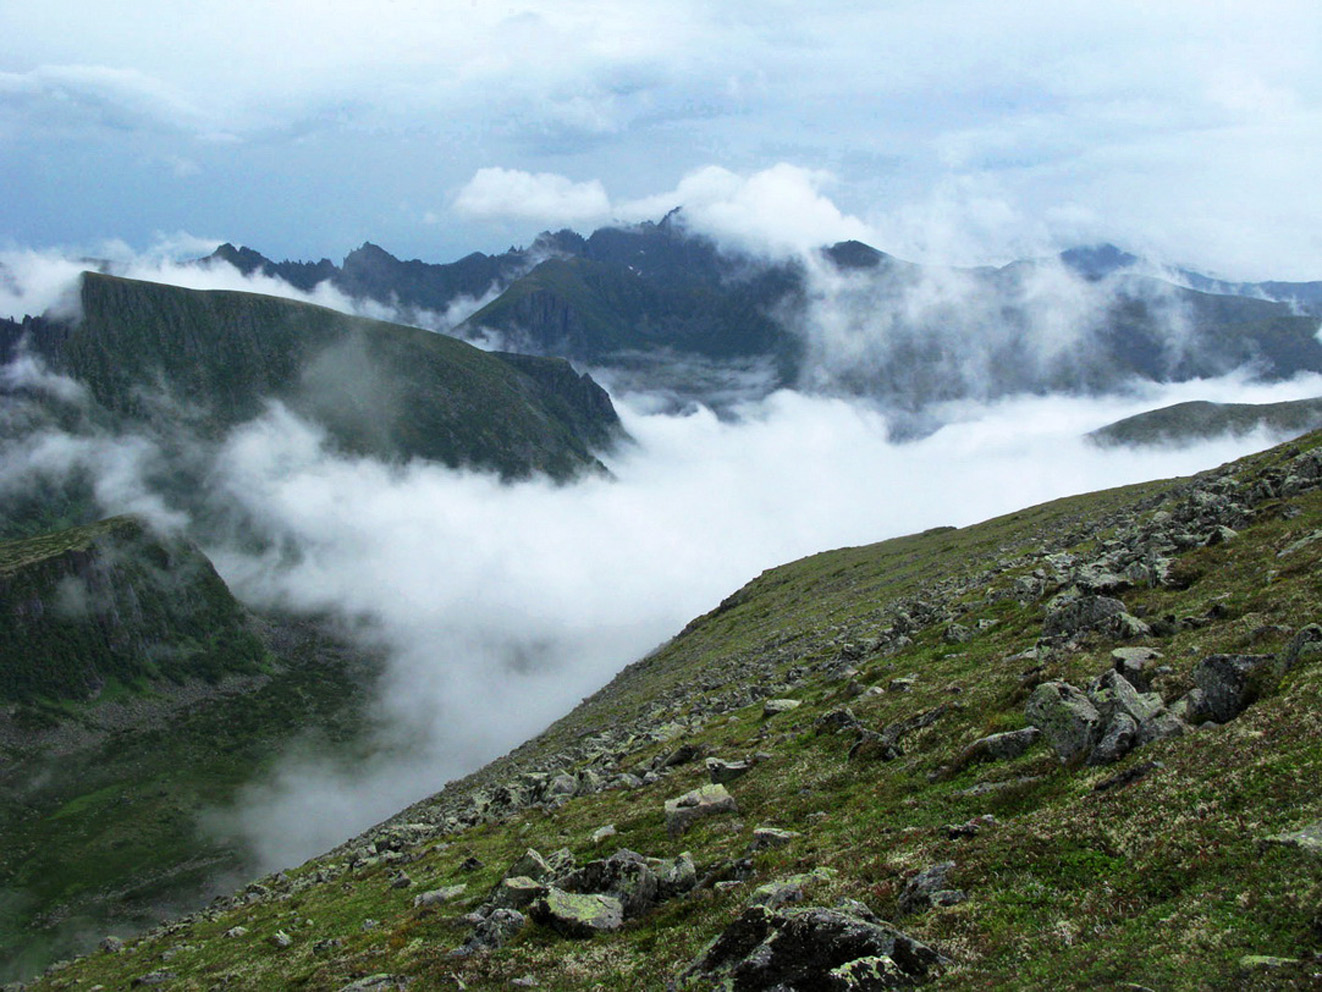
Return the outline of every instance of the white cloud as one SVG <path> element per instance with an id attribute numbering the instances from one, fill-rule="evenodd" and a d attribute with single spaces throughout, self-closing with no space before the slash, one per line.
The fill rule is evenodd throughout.
<path id="1" fill-rule="evenodd" d="M 619 216 L 634 220 L 654 219 L 677 206 L 683 207 L 685 221 L 692 230 L 711 236 L 718 241 L 754 253 L 803 252 L 839 241 L 852 239 L 867 240 L 875 235 L 860 219 L 845 214 L 821 191 L 834 181 L 830 173 L 783 163 L 743 176 L 718 166 L 708 166 L 686 175 L 674 191 L 627 202 L 618 207 Z"/>
<path id="2" fill-rule="evenodd" d="M 504 487 L 490 477 L 415 464 L 401 468 L 329 456 L 317 433 L 278 409 L 232 436 L 216 476 L 278 543 L 301 549 L 296 561 L 212 548 L 221 573 L 249 599 L 372 619 L 371 635 L 393 658 L 378 714 L 387 730 L 381 755 L 360 768 L 343 768 L 332 759 L 301 754 L 252 792 L 242 822 L 271 865 L 296 861 L 383 817 L 539 730 L 590 691 L 767 567 L 827 548 L 865 543 L 938 525 L 963 525 L 1066 494 L 1203 469 L 1251 450 L 1263 437 L 1220 442 L 1174 452 L 1101 450 L 1081 441 L 1082 433 L 1143 409 L 1192 396 L 1278 398 L 1306 395 L 1320 387 L 1316 376 L 1308 382 L 1247 389 L 1237 380 L 1147 390 L 1146 395 L 1100 400 L 1018 399 L 993 405 L 963 404 L 953 424 L 919 443 L 891 445 L 884 418 L 864 406 L 784 392 L 742 409 L 738 420 L 721 420 L 703 410 L 687 416 L 649 413 L 627 401 L 620 410 L 638 444 L 610 460 L 616 478 L 559 487 L 536 482 Z M 301 814 L 313 800 L 339 811 L 322 833 Z"/>
<path id="3" fill-rule="evenodd" d="M 495 219 L 511 218 L 528 219 L 547 224 L 567 224 L 603 221 L 610 216 L 610 202 L 601 181 L 575 182 L 565 176 L 551 173 L 534 173 L 498 167 L 487 167 L 478 170 L 454 197 L 453 206 L 458 213 L 472 218 Z"/>

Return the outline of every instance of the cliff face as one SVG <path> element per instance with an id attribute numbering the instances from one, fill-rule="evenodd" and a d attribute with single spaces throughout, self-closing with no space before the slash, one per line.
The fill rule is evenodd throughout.
<path id="1" fill-rule="evenodd" d="M 186 541 L 158 539 L 133 517 L 117 517 L 91 525 L 0 545 L 0 658 L 0 702 L 18 703 L 95 698 L 112 680 L 126 686 L 142 680 L 166 679 L 177 682 L 196 677 L 214 682 L 227 674 L 257 672 L 265 651 L 246 625 L 246 615 L 204 555 Z"/>

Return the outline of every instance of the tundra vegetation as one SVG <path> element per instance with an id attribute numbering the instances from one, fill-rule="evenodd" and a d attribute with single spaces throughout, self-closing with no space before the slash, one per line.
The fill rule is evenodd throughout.
<path id="1" fill-rule="evenodd" d="M 108 933 L 100 951 L 52 967 L 31 988 L 378 989 L 397 988 L 692 989 L 1072 988 L 1235 989 L 1304 988 L 1322 984 L 1322 798 L 1322 433 L 1198 475 L 1066 498 L 961 529 L 941 528 L 864 547 L 838 549 L 766 571 L 523 746 L 327 854 L 252 883 L 140 936 Z"/>

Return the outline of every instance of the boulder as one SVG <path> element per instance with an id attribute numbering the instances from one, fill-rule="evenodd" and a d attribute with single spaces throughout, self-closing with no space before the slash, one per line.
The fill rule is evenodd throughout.
<path id="1" fill-rule="evenodd" d="M 954 862 L 947 861 L 931 866 L 909 879 L 902 890 L 897 902 L 899 914 L 906 915 L 921 912 L 935 906 L 949 906 L 965 901 L 967 897 L 961 890 L 953 889 L 948 885 L 947 876 L 955 866 Z"/>
<path id="2" fill-rule="evenodd" d="M 703 990 L 715 987 L 736 989 L 740 992 L 769 992 L 793 989 L 817 989 L 838 992 L 887 987 L 853 983 L 855 977 L 881 973 L 904 979 L 897 987 L 921 982 L 933 977 L 945 960 L 928 946 L 893 928 L 840 909 L 813 907 L 777 911 L 763 906 L 750 906 L 716 938 L 677 980 L 680 990 Z"/>
<path id="3" fill-rule="evenodd" d="M 1118 647 L 1111 651 L 1111 657 L 1114 669 L 1139 691 L 1146 691 L 1149 687 L 1150 678 L 1149 673 L 1153 663 L 1163 657 L 1160 651 L 1146 647 Z"/>
<path id="4" fill-rule="evenodd" d="M 708 784 L 665 802 L 665 816 L 667 831 L 672 837 L 684 833 L 695 820 L 709 816 L 737 812 L 738 807 L 734 797 L 720 784 Z"/>
<path id="5" fill-rule="evenodd" d="M 1025 710 L 1027 722 L 1040 729 L 1063 762 L 1071 762 L 1089 753 L 1105 729 L 1101 715 L 1085 693 L 1066 682 L 1051 681 L 1040 684 L 1030 696 Z"/>
<path id="6" fill-rule="evenodd" d="M 802 835 L 797 832 L 770 827 L 758 827 L 754 830 L 750 850 L 755 851 L 766 850 L 785 846 Z"/>
<path id="7" fill-rule="evenodd" d="M 452 956 L 465 956 L 479 951 L 495 949 L 502 946 L 526 925 L 526 918 L 521 912 L 507 908 L 497 908 L 478 920 L 473 931 L 463 946 L 451 952 Z"/>
<path id="8" fill-rule="evenodd" d="M 1239 655 L 1221 654 L 1207 657 L 1198 663 L 1193 672 L 1194 681 L 1204 694 L 1206 706 L 1213 720 L 1223 723 L 1235 718 L 1274 686 L 1276 679 L 1273 655 Z"/>
<path id="9" fill-rule="evenodd" d="M 781 698 L 769 699 L 764 702 L 762 712 L 764 717 L 771 717 L 792 711 L 802 705 L 800 700 Z"/>
<path id="10" fill-rule="evenodd" d="M 1322 655 L 1322 624 L 1308 624 L 1297 632 L 1282 653 L 1278 667 L 1281 672 L 1287 672 L 1308 659 Z"/>
<path id="11" fill-rule="evenodd" d="M 521 858 L 512 865 L 504 874 L 504 878 L 523 877 L 538 881 L 542 881 L 552 878 L 556 873 L 547 860 L 536 850 L 529 848 Z"/>
<path id="12" fill-rule="evenodd" d="M 1097 595 L 1081 595 L 1056 599 L 1044 620 L 1043 633 L 1047 636 L 1073 636 L 1088 631 L 1098 631 L 1113 637 L 1128 638 L 1143 636 L 1151 632 L 1146 624 L 1126 612 L 1123 603 L 1115 598 Z"/>
<path id="13" fill-rule="evenodd" d="M 696 866 L 690 853 L 684 852 L 676 857 L 667 859 L 648 858 L 647 861 L 657 879 L 657 899 L 663 901 L 687 893 L 696 887 L 698 881 L 696 871 Z"/>
<path id="14" fill-rule="evenodd" d="M 658 901 L 659 880 L 645 857 L 633 851 L 621 849 L 608 858 L 589 862 L 572 872 L 557 879 L 556 886 L 568 893 L 610 895 L 619 902 L 625 918 L 632 918 L 643 914 Z"/>
<path id="15" fill-rule="evenodd" d="M 617 930 L 623 925 L 624 913 L 620 900 L 608 895 L 571 893 L 552 886 L 545 897 L 530 906 L 530 914 L 535 922 L 550 927 L 564 936 L 576 938 L 589 938 L 599 933 Z"/>
<path id="16" fill-rule="evenodd" d="M 1087 763 L 1094 766 L 1109 764 L 1119 760 L 1137 745 L 1139 740 L 1139 725 L 1131 716 L 1124 712 L 1117 711 L 1111 717 L 1099 742 L 1089 755 Z"/>
<path id="17" fill-rule="evenodd" d="M 521 910 L 546 894 L 547 890 L 546 884 L 526 876 L 513 876 L 501 880 L 496 886 L 489 899 L 490 904 L 497 908 Z"/>
<path id="18" fill-rule="evenodd" d="M 993 761 L 1008 760 L 1018 757 L 1028 750 L 1043 734 L 1035 725 L 1018 730 L 1000 733 L 981 738 L 966 746 L 955 761 L 955 769 L 961 769 L 975 763 Z"/>
<path id="19" fill-rule="evenodd" d="M 859 722 L 853 712 L 847 706 L 830 711 L 818 718 L 813 724 L 817 733 L 837 733 L 842 730 L 859 726 Z"/>
<path id="20" fill-rule="evenodd" d="M 415 897 L 413 903 L 414 907 L 434 906 L 444 904 L 463 894 L 467 888 L 466 883 L 425 891 Z"/>
<path id="21" fill-rule="evenodd" d="M 735 780 L 750 771 L 753 766 L 750 762 L 744 761 L 727 762 L 721 759 L 712 757 L 706 759 L 706 766 L 710 780 L 714 784 L 726 784 Z"/>

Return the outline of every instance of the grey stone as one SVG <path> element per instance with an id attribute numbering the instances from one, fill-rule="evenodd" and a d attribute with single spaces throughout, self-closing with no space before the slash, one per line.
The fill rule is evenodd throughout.
<path id="1" fill-rule="evenodd" d="M 106 953 L 121 953 L 124 949 L 124 941 L 120 938 L 116 936 L 107 936 L 100 941 L 99 949 Z"/>
<path id="2" fill-rule="evenodd" d="M 551 886 L 546 896 L 530 906 L 530 914 L 535 922 L 550 927 L 564 936 L 576 938 L 588 938 L 600 933 L 616 930 L 623 924 L 624 914 L 620 900 L 608 895 L 570 893 Z"/>
<path id="3" fill-rule="evenodd" d="M 512 864 L 505 873 L 504 878 L 517 877 L 521 876 L 538 881 L 543 881 L 551 878 L 555 875 L 555 871 L 544 857 L 537 850 L 529 848 L 519 860 Z"/>
<path id="4" fill-rule="evenodd" d="M 659 881 L 648 860 L 638 853 L 622 848 L 608 858 L 589 862 L 572 872 L 557 879 L 556 886 L 568 893 L 610 895 L 619 902 L 625 918 L 633 918 L 643 914 L 658 901 Z"/>
<path id="5" fill-rule="evenodd" d="M 515 876 L 503 879 L 496 885 L 489 900 L 492 906 L 499 908 L 522 910 L 536 900 L 543 897 L 547 891 L 546 884 L 526 876 Z"/>
<path id="6" fill-rule="evenodd" d="M 721 759 L 712 757 L 706 759 L 706 766 L 710 780 L 714 784 L 726 784 L 735 780 L 750 771 L 753 766 L 750 762 L 744 761 L 727 762 Z"/>
<path id="7" fill-rule="evenodd" d="M 1102 738 L 1089 755 L 1087 763 L 1094 766 L 1109 764 L 1117 761 L 1137 745 L 1139 736 L 1139 728 L 1137 723 L 1128 713 L 1117 711 L 1112 714 Z"/>
<path id="8" fill-rule="evenodd" d="M 1153 663 L 1163 657 L 1160 651 L 1147 647 L 1119 647 L 1112 650 L 1110 654 L 1115 669 L 1140 691 L 1145 691 L 1148 687 L 1150 670 Z"/>
<path id="9" fill-rule="evenodd" d="M 440 905 L 451 901 L 464 893 L 467 887 L 465 883 L 422 892 L 415 897 L 413 903 L 414 907 Z"/>
<path id="10" fill-rule="evenodd" d="M 887 925 L 837 909 L 809 907 L 777 911 L 763 906 L 750 906 L 727 927 L 679 977 L 679 990 L 726 988 L 747 992 L 784 992 L 795 989 L 847 990 L 852 988 L 862 992 L 888 987 L 866 983 L 870 964 L 875 958 L 893 961 L 904 981 L 894 987 L 918 984 L 933 977 L 946 962 L 942 956 L 923 943 Z M 876 966 L 893 975 L 889 967 Z"/>
<path id="11" fill-rule="evenodd" d="M 1043 734 L 1035 725 L 1018 730 L 994 734 L 977 740 L 965 747 L 956 760 L 956 768 L 963 768 L 970 764 L 987 761 L 1009 760 L 1018 757 L 1027 751 Z"/>
<path id="12" fill-rule="evenodd" d="M 762 712 L 764 717 L 771 717 L 791 711 L 798 708 L 801 704 L 801 700 L 782 698 L 769 699 L 764 702 Z"/>
<path id="13" fill-rule="evenodd" d="M 1212 719 L 1222 723 L 1233 719 L 1274 686 L 1276 679 L 1272 655 L 1233 655 L 1223 654 L 1209 656 L 1198 663 L 1193 672 L 1194 681 L 1204 694 L 1207 707 Z"/>
<path id="14" fill-rule="evenodd" d="M 1089 629 L 1097 628 L 1125 612 L 1123 603 L 1118 599 L 1095 595 L 1084 595 L 1056 599 L 1043 622 L 1043 631 L 1047 636 L 1070 635 Z"/>
<path id="15" fill-rule="evenodd" d="M 897 900 L 897 907 L 900 914 L 907 915 L 921 912 L 934 906 L 948 906 L 964 901 L 965 897 L 963 893 L 948 886 L 947 875 L 955 868 L 955 862 L 947 861 L 930 866 L 907 881 Z"/>
<path id="16" fill-rule="evenodd" d="M 476 924 L 473 932 L 462 947 L 451 953 L 457 956 L 465 956 L 478 951 L 494 949 L 502 946 L 525 926 L 527 921 L 524 915 L 516 910 L 505 908 L 497 908 L 484 917 Z"/>
<path id="17" fill-rule="evenodd" d="M 143 986 L 153 986 L 168 983 L 177 977 L 176 973 L 166 970 L 156 970 L 134 978 L 129 984 L 134 987 Z"/>
<path id="18" fill-rule="evenodd" d="M 1066 682 L 1052 681 L 1039 685 L 1031 695 L 1026 706 L 1026 718 L 1029 723 L 1041 730 L 1062 761 L 1071 762 L 1090 752 L 1100 737 L 1104 727 L 1101 715 L 1085 693 Z"/>
<path id="19" fill-rule="evenodd" d="M 599 828 L 592 833 L 591 838 L 593 845 L 598 844 L 602 841 L 616 835 L 618 832 L 614 824 L 609 824 Z"/>
<path id="20" fill-rule="evenodd" d="M 685 852 L 673 858 L 666 859 L 648 858 L 647 861 L 657 879 L 657 900 L 667 900 L 691 891 L 697 884 L 696 866 L 690 853 Z"/>
<path id="21" fill-rule="evenodd" d="M 338 992 L 383 992 L 388 989 L 394 989 L 398 990 L 406 988 L 408 983 L 407 979 L 403 976 L 384 973 L 377 973 L 350 983 L 340 988 Z"/>
<path id="22" fill-rule="evenodd" d="M 574 776 L 562 772 L 551 779 L 546 788 L 546 797 L 551 798 L 572 798 L 578 791 L 580 785 Z"/>
<path id="23" fill-rule="evenodd" d="M 771 827 L 758 827 L 754 829 L 752 841 L 750 845 L 751 850 L 757 851 L 777 848 L 788 844 L 802 835 L 797 832 Z"/>
<path id="24" fill-rule="evenodd" d="M 814 727 L 818 733 L 836 733 L 841 730 L 859 726 L 859 722 L 850 708 L 845 707 L 832 710 L 818 718 L 814 723 Z"/>
<path id="25" fill-rule="evenodd" d="M 293 939 L 289 934 L 282 930 L 278 930 L 268 938 L 268 942 L 273 946 L 279 949 L 285 949 L 293 945 Z"/>
<path id="26" fill-rule="evenodd" d="M 709 816 L 737 812 L 738 807 L 734 797 L 720 784 L 708 784 L 665 802 L 665 815 L 667 831 L 674 837 L 686 831 L 695 820 Z"/>
<path id="27" fill-rule="evenodd" d="M 1322 624 L 1307 624 L 1296 633 L 1282 653 L 1278 668 L 1283 672 L 1287 672 L 1308 659 L 1322 656 Z"/>

